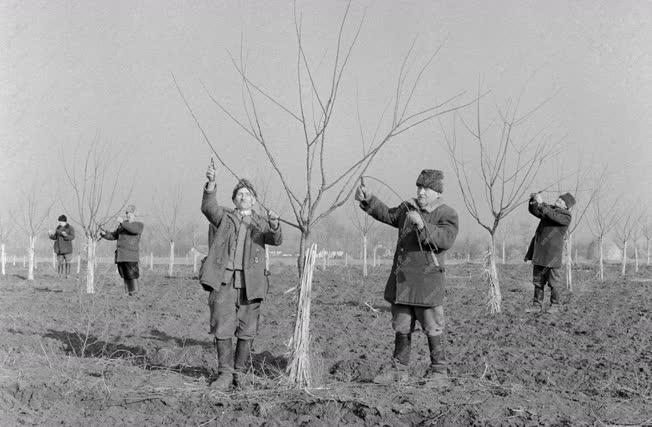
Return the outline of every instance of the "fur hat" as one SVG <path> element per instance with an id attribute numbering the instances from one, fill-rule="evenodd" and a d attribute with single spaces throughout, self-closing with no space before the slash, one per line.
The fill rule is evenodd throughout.
<path id="1" fill-rule="evenodd" d="M 439 193 L 443 193 L 443 172 L 439 170 L 429 169 L 423 169 L 419 175 L 415 185 L 429 188 Z"/>
<path id="2" fill-rule="evenodd" d="M 63 222 L 67 222 L 67 218 L 65 214 L 64 216 L 63 214 L 58 217 L 58 221 Z"/>
<path id="3" fill-rule="evenodd" d="M 570 209 L 575 205 L 576 201 L 574 197 L 569 193 L 565 193 L 559 196 L 565 203 L 568 209 Z"/>
<path id="4" fill-rule="evenodd" d="M 254 198 L 258 197 L 251 182 L 244 178 L 243 178 L 238 181 L 238 182 L 234 188 L 232 194 L 232 200 L 234 200 L 238 191 L 243 188 L 247 188 Z"/>
<path id="5" fill-rule="evenodd" d="M 128 204 L 125 210 L 125 213 L 131 213 L 135 214 L 136 210 L 136 209 L 135 205 L 131 204 L 129 206 Z"/>

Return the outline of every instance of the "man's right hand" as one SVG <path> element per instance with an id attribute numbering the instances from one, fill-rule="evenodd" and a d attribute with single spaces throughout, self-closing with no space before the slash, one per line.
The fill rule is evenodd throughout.
<path id="1" fill-rule="evenodd" d="M 359 201 L 363 201 L 367 199 L 369 195 L 368 191 L 364 185 L 361 185 L 357 187 L 355 194 L 355 200 Z"/>
<path id="2" fill-rule="evenodd" d="M 210 182 L 215 182 L 215 177 L 216 173 L 215 166 L 212 158 L 211 161 L 207 169 L 206 174 L 207 180 Z"/>

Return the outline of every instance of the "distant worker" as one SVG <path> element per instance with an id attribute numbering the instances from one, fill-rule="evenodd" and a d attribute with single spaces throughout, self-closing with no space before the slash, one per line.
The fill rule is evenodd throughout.
<path id="1" fill-rule="evenodd" d="M 100 232 L 101 237 L 107 240 L 117 240 L 117 247 L 115 253 L 115 261 L 119 273 L 125 284 L 125 292 L 130 296 L 138 292 L 139 266 L 139 244 L 144 225 L 142 222 L 136 221 L 136 209 L 134 205 L 127 205 L 125 212 L 126 220 L 119 216 L 117 219 L 119 225 L 116 230 L 111 232 L 102 230 Z"/>
<path id="2" fill-rule="evenodd" d="M 454 209 L 445 204 L 442 197 L 443 187 L 443 173 L 438 170 L 422 170 L 416 181 L 416 199 L 410 199 L 393 208 L 389 208 L 362 185 L 357 188 L 355 197 L 360 203 L 360 207 L 375 219 L 398 229 L 398 238 L 392 268 L 385 287 L 384 297 L 391 305 L 392 325 L 395 332 L 393 358 L 390 366 L 374 378 L 374 382 L 382 384 L 405 381 L 409 378 L 408 370 L 411 348 L 411 338 L 417 320 L 427 337 L 430 354 L 430 365 L 424 376 L 428 380 L 446 379 L 448 373 L 443 345 L 443 335 L 445 323 L 443 304 L 445 291 L 445 253 L 452 246 L 458 233 L 458 216 Z"/>
<path id="3" fill-rule="evenodd" d="M 534 297 L 531 306 L 527 308 L 525 312 L 543 312 L 544 290 L 547 284 L 550 288 L 550 306 L 547 313 L 557 313 L 559 309 L 559 296 L 558 287 L 561 281 L 560 269 L 562 265 L 563 244 L 566 233 L 572 217 L 570 210 L 575 205 L 575 198 L 569 193 L 565 193 L 559 196 L 554 205 L 544 203 L 540 193 L 533 193 L 530 197 L 528 209 L 531 214 L 540 219 L 539 224 L 527 250 L 524 261 L 532 261 L 533 270 Z"/>
<path id="4" fill-rule="evenodd" d="M 62 214 L 58 218 L 58 224 L 55 230 L 49 230 L 48 232 L 50 239 L 54 240 L 54 252 L 57 258 L 57 274 L 60 276 L 64 275 L 68 278 L 70 271 L 70 262 L 71 264 L 73 250 L 72 241 L 75 237 L 75 232 L 73 227 L 67 221 L 67 216 Z"/>
<path id="5" fill-rule="evenodd" d="M 265 269 L 265 245 L 276 246 L 282 244 L 282 238 L 279 215 L 269 209 L 265 218 L 253 210 L 256 203 L 256 193 L 251 183 L 245 179 L 240 179 L 232 192 L 233 209 L 218 205 L 216 198 L 215 168 L 212 161 L 206 173 L 207 181 L 204 188 L 201 210 L 211 224 L 209 251 L 200 271 L 200 282 L 205 291 L 210 292 L 208 302 L 210 313 L 210 332 L 213 336 L 218 358 L 218 375 L 211 387 L 221 391 L 228 391 L 238 380 L 238 374 L 248 369 L 252 343 L 258 329 L 260 306 L 268 291 L 268 273 Z M 233 350 L 233 337 L 237 338 L 235 356 Z"/>

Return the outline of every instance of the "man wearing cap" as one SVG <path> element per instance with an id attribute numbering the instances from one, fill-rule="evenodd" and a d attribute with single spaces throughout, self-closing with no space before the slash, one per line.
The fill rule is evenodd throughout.
<path id="1" fill-rule="evenodd" d="M 127 205 L 125 212 L 126 220 L 119 216 L 117 219 L 119 226 L 112 232 L 100 230 L 100 236 L 107 240 L 117 240 L 117 247 L 115 253 L 115 262 L 117 265 L 118 271 L 125 284 L 125 293 L 131 296 L 138 291 L 139 266 L 139 246 L 140 238 L 144 228 L 144 224 L 136 220 L 136 207 L 133 205 Z"/>
<path id="2" fill-rule="evenodd" d="M 252 342 L 257 332 L 261 304 L 268 291 L 268 273 L 265 269 L 265 245 L 276 246 L 282 244 L 282 237 L 279 216 L 269 209 L 265 218 L 253 210 L 256 203 L 256 193 L 251 183 L 245 179 L 239 180 L 232 193 L 233 209 L 218 205 L 216 198 L 215 168 L 211 162 L 206 173 L 207 181 L 204 187 L 201 210 L 212 225 L 212 234 L 207 257 L 200 270 L 200 283 L 209 294 L 208 302 L 210 314 L 210 332 L 213 336 L 218 359 L 218 377 L 211 385 L 219 391 L 228 391 L 238 379 L 238 373 L 246 371 L 249 363 Z M 232 337 L 237 338 L 234 356 Z"/>
<path id="3" fill-rule="evenodd" d="M 411 338 L 417 320 L 427 337 L 430 354 L 430 365 L 425 375 L 426 379 L 446 378 L 447 369 L 443 346 L 444 318 L 443 306 L 445 289 L 445 253 L 452 246 L 458 233 L 458 216 L 454 209 L 445 204 L 441 195 L 443 191 L 443 172 L 427 169 L 420 173 L 416 182 L 416 199 L 410 199 L 391 209 L 370 193 L 364 184 L 357 188 L 355 196 L 363 210 L 376 219 L 398 229 L 398 236 L 392 269 L 385 287 L 384 297 L 391 305 L 392 325 L 395 332 L 393 358 L 391 366 L 374 378 L 374 382 L 383 384 L 407 381 L 411 347 Z"/>
<path id="4" fill-rule="evenodd" d="M 527 308 L 525 312 L 543 312 L 544 290 L 547 284 L 550 288 L 550 306 L 547 311 L 552 314 L 558 312 L 559 297 L 558 290 L 561 280 L 560 269 L 562 265 L 563 241 L 572 218 L 570 210 L 575 205 L 575 198 L 569 193 L 565 193 L 559 196 L 554 205 L 544 203 L 539 192 L 530 196 L 528 209 L 531 214 L 540 219 L 539 224 L 528 248 L 524 261 L 532 261 L 533 269 L 534 298 L 531 306 Z"/>
<path id="5" fill-rule="evenodd" d="M 61 214 L 58 218 L 58 224 L 55 230 L 49 230 L 48 232 L 50 239 L 54 240 L 54 252 L 57 257 L 57 272 L 58 276 L 65 275 L 66 279 L 70 273 L 70 263 L 72 259 L 72 251 L 73 253 L 72 241 L 75 237 L 75 232 L 73 227 L 69 224 L 68 224 L 66 215 Z"/>

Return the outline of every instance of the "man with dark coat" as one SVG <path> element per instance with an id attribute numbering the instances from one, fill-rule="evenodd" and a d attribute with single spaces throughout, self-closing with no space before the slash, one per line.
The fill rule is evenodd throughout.
<path id="1" fill-rule="evenodd" d="M 122 217 L 117 218 L 119 225 L 117 229 L 112 232 L 108 232 L 104 230 L 100 230 L 100 236 L 107 240 L 117 240 L 117 247 L 115 253 L 115 261 L 119 273 L 125 284 L 125 292 L 130 296 L 134 294 L 138 291 L 139 268 L 139 243 L 144 227 L 143 223 L 135 220 L 136 216 L 135 213 L 136 209 L 134 205 L 128 205 L 125 212 L 126 218 L 124 221 Z"/>
<path id="2" fill-rule="evenodd" d="M 575 198 L 569 193 L 565 193 L 559 196 L 554 205 L 544 203 L 539 193 L 533 193 L 530 198 L 528 206 L 529 213 L 541 219 L 527 251 L 524 261 L 532 260 L 533 270 L 534 296 L 532 305 L 525 312 L 543 312 L 544 290 L 547 284 L 550 288 L 550 306 L 547 312 L 552 313 L 558 312 L 559 297 L 558 289 L 561 279 L 560 269 L 562 265 L 563 247 L 564 239 L 572 218 L 570 210 L 575 203 Z"/>
<path id="3" fill-rule="evenodd" d="M 374 382 L 381 383 L 401 382 L 407 380 L 411 346 L 411 335 L 418 320 L 428 339 L 431 364 L 424 377 L 429 378 L 445 377 L 448 372 L 443 348 L 445 275 L 445 253 L 452 246 L 458 233 L 458 216 L 454 209 L 445 204 L 441 195 L 443 191 L 443 173 L 438 170 L 423 170 L 416 179 L 417 198 L 408 200 L 393 208 L 389 208 L 362 185 L 357 189 L 355 197 L 360 203 L 360 207 L 375 219 L 398 229 L 398 238 L 391 272 L 385 287 L 384 298 L 391 304 L 392 324 L 395 334 L 392 367 L 374 378 Z"/>
<path id="4" fill-rule="evenodd" d="M 48 231 L 50 239 L 54 240 L 54 252 L 57 257 L 57 272 L 59 276 L 63 275 L 67 278 L 70 273 L 70 265 L 72 258 L 72 254 L 73 250 L 72 241 L 75 237 L 75 233 L 74 229 L 67 221 L 67 216 L 62 214 L 58 218 L 58 224 L 56 229 Z"/>
<path id="5" fill-rule="evenodd" d="M 266 218 L 252 210 L 256 203 L 256 193 L 251 183 L 242 178 L 233 189 L 232 198 L 235 210 L 218 205 L 216 197 L 215 169 L 211 161 L 206 174 L 208 181 L 204 187 L 201 210 L 212 225 L 208 254 L 200 269 L 200 284 L 209 294 L 208 302 L 210 313 L 210 332 L 213 336 L 218 357 L 218 375 L 211 387 L 221 391 L 228 391 L 237 380 L 237 372 L 246 371 L 249 361 L 252 341 L 256 335 L 261 304 L 268 291 L 268 273 L 265 268 L 265 245 L 276 246 L 282 244 L 282 237 L 279 216 L 269 209 Z M 233 350 L 233 337 L 237 338 L 235 356 Z"/>

